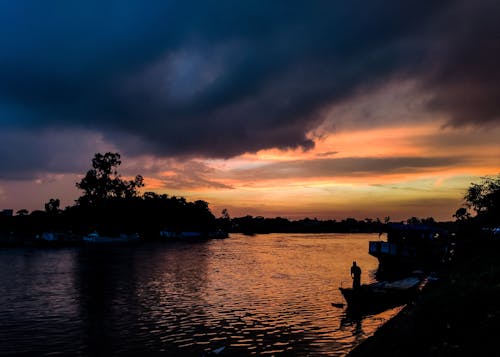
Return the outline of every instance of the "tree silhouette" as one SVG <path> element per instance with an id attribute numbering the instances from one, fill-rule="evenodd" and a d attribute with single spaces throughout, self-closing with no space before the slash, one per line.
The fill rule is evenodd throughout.
<path id="1" fill-rule="evenodd" d="M 52 198 L 48 201 L 50 202 L 45 203 L 45 211 L 50 214 L 56 214 L 60 212 L 60 208 L 59 210 L 60 204 L 60 200 L 58 199 L 52 199 Z"/>
<path id="2" fill-rule="evenodd" d="M 453 217 L 455 217 L 457 221 L 464 221 L 470 218 L 470 213 L 468 213 L 466 208 L 462 207 L 462 208 L 457 209 Z"/>
<path id="3" fill-rule="evenodd" d="M 413 217 L 407 219 L 407 224 L 416 225 L 420 224 L 420 219 L 416 218 L 418 217 L 413 216 Z"/>
<path id="4" fill-rule="evenodd" d="M 500 174 L 494 177 L 483 177 L 481 183 L 472 183 L 468 189 L 464 197 L 466 206 L 473 209 L 477 213 L 477 218 L 487 224 L 493 223 L 497 224 L 500 223 Z"/>
<path id="5" fill-rule="evenodd" d="M 19 216 L 27 216 L 29 213 L 29 211 L 25 209 L 21 209 L 19 210 L 15 213 Z"/>
<path id="6" fill-rule="evenodd" d="M 114 198 L 129 198 L 136 197 L 138 193 L 138 188 L 143 187 L 143 176 L 137 175 L 133 180 L 127 181 L 122 179 L 118 173 L 117 168 L 121 163 L 120 154 L 109 152 L 105 154 L 96 153 L 92 161 L 92 169 L 88 171 L 83 179 L 75 185 L 85 193 L 76 201 L 81 205 L 92 205 L 97 204 L 107 199 Z"/>

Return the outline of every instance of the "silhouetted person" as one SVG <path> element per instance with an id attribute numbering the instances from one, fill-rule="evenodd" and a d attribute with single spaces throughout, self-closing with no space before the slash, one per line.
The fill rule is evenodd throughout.
<path id="1" fill-rule="evenodd" d="M 361 268 L 358 266 L 357 265 L 355 261 L 353 261 L 353 264 L 351 268 L 351 276 L 353 280 L 353 289 L 356 289 L 360 287 L 361 277 Z"/>

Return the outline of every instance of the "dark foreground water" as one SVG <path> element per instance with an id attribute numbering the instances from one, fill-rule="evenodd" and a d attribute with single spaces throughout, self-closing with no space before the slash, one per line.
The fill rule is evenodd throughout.
<path id="1" fill-rule="evenodd" d="M 323 355 L 343 356 L 397 312 L 393 310 L 376 315 L 357 318 L 346 315 L 346 310 L 332 307 L 331 302 L 343 302 L 337 287 L 351 284 L 349 267 L 355 258 L 363 270 L 362 281 L 372 281 L 378 261 L 367 254 L 369 239 L 377 239 L 377 235 L 359 234 L 277 234 L 250 236 L 234 234 L 229 239 L 195 243 L 150 244 L 139 246 L 57 249 L 0 249 L 0 355 L 76 355 L 153 354 L 169 356 L 201 356 L 208 351 L 225 346 L 220 356 L 276 355 L 310 356 Z"/>

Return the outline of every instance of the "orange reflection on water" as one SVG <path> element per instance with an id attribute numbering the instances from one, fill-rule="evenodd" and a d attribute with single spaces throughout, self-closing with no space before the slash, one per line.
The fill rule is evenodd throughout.
<path id="1" fill-rule="evenodd" d="M 395 309 L 375 316 L 355 317 L 347 315 L 345 309 L 332 307 L 332 303 L 343 302 L 338 287 L 351 284 L 350 269 L 353 259 L 363 268 L 362 280 L 366 283 L 374 281 L 374 273 L 377 267 L 377 260 L 367 254 L 369 239 L 377 239 L 378 235 L 356 234 L 276 234 L 249 236 L 236 234 L 225 240 L 215 240 L 204 245 L 193 247 L 195 253 L 181 252 L 182 258 L 169 257 L 162 268 L 163 272 L 160 278 L 162 289 L 160 295 L 164 305 L 164 311 L 160 308 L 152 319 L 160 326 L 178 332 L 169 342 L 176 344 L 176 338 L 197 345 L 204 345 L 207 349 L 225 346 L 227 355 L 275 354 L 288 353 L 295 355 L 343 355 L 360 341 L 373 333 L 382 323 L 395 314 Z M 184 329 L 196 331 L 196 335 L 189 332 Z M 178 327 L 180 320 L 184 325 Z"/>

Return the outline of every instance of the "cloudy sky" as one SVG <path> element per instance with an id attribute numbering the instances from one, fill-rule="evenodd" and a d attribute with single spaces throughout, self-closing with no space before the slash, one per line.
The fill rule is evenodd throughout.
<path id="1" fill-rule="evenodd" d="M 0 208 L 39 210 L 51 198 L 60 198 L 63 205 L 71 205 L 80 194 L 74 185 L 89 168 L 94 152 L 121 152 L 123 176 L 144 175 L 147 190 L 207 200 L 216 216 L 226 207 L 232 216 L 251 215 L 330 218 L 391 216 L 394 220 L 415 216 L 448 219 L 461 204 L 465 188 L 482 176 L 500 173 L 500 1 L 397 1 L 393 0 L 347 1 L 137 1 L 0 1 Z"/>

